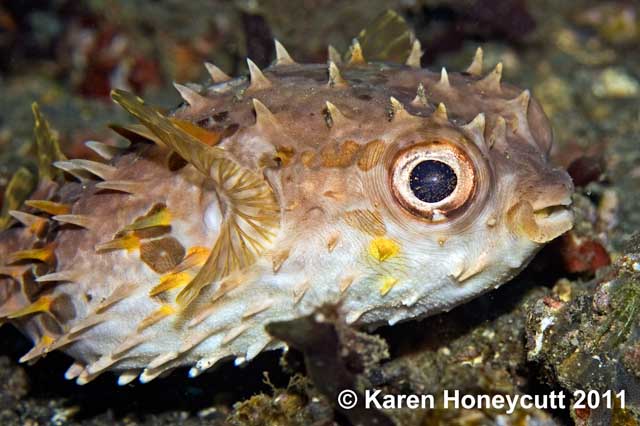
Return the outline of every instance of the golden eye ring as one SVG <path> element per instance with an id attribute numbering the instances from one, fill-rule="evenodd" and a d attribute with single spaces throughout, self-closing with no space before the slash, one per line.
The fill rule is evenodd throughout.
<path id="1" fill-rule="evenodd" d="M 464 151 L 455 145 L 441 140 L 435 140 L 417 144 L 399 152 L 393 161 L 390 176 L 392 192 L 395 198 L 402 207 L 411 213 L 432 222 L 438 222 L 446 220 L 455 212 L 465 205 L 472 197 L 475 191 L 477 174 L 472 161 Z"/>

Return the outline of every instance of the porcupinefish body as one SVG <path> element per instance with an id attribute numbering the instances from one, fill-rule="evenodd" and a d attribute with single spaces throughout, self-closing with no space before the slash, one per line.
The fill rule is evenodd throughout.
<path id="1" fill-rule="evenodd" d="M 58 348 L 76 359 L 65 375 L 83 384 L 105 371 L 118 371 L 120 385 L 139 377 L 143 383 L 179 366 L 190 365 L 193 377 L 225 357 L 247 362 L 264 350 L 282 346 L 265 332 L 264 324 L 310 314 L 322 305 L 333 304 L 347 324 L 390 324 L 447 310 L 510 280 L 545 243 L 571 228 L 570 198 L 573 188 L 567 173 L 550 165 L 551 130 L 543 111 L 529 93 L 501 83 L 501 65 L 482 76 L 482 51 L 465 73 L 432 72 L 419 67 L 420 45 L 416 41 L 406 64 L 367 63 L 356 41 L 345 63 L 334 55 L 327 65 L 297 64 L 278 42 L 276 63 L 263 71 L 249 61 L 250 78 L 230 78 L 213 65 L 207 65 L 214 83 L 206 87 L 176 86 L 186 102 L 167 116 L 127 92 L 115 91 L 112 98 L 139 120 L 139 124 L 115 128 L 131 142 L 118 146 L 88 143 L 106 161 L 66 160 L 48 134 L 47 124 L 36 110 L 36 134 L 43 156 L 54 161 L 52 170 L 43 165 L 37 190 L 19 211 L 11 212 L 16 221 L 1 237 L 0 316 L 30 336 L 36 344 L 21 360 L 30 362 Z"/>

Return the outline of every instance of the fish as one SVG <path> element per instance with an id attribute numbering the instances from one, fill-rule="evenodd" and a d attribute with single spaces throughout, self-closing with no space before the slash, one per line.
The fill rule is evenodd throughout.
<path id="1" fill-rule="evenodd" d="M 344 56 L 330 46 L 327 64 L 306 64 L 295 61 L 280 42 L 275 41 L 276 60 L 264 70 L 248 59 L 249 76 L 230 77 L 213 64 L 205 64 L 213 82 L 204 86 L 175 84 L 184 102 L 168 114 L 126 91 L 114 90 L 111 98 L 135 118 L 137 123 L 112 126 L 123 139 L 117 144 L 86 142 L 104 161 L 66 158 L 45 117 L 34 103 L 38 179 L 23 171 L 5 197 L 10 201 L 0 240 L 0 322 L 15 325 L 35 343 L 20 361 L 31 363 L 57 349 L 74 359 L 64 377 L 84 385 L 105 372 L 116 372 L 120 386 L 137 379 L 145 383 L 186 365 L 191 378 L 230 358 L 237 365 L 285 345 L 265 332 L 265 325 L 309 315 L 326 305 L 334 306 L 342 321 L 354 327 L 388 325 L 441 313 L 510 281 L 545 244 L 572 228 L 571 198 L 574 186 L 568 174 L 551 162 L 552 132 L 546 115 L 530 93 L 502 81 L 502 64 L 485 73 L 480 47 L 467 70 L 435 72 L 421 67 L 422 45 L 414 38 L 403 62 L 368 61 L 357 38 Z"/>

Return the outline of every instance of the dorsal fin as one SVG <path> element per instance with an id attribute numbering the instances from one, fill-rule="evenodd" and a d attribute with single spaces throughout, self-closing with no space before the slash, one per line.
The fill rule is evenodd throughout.
<path id="1" fill-rule="evenodd" d="M 11 222 L 12 218 L 9 213 L 10 211 L 18 209 L 28 197 L 36 185 L 36 180 L 29 170 L 21 166 L 14 174 L 7 185 L 4 193 L 2 207 L 0 214 L 0 230 L 5 229 Z"/>
<path id="2" fill-rule="evenodd" d="M 358 39 L 354 39 L 351 46 L 350 45 L 348 64 L 351 65 L 358 65 L 366 63 L 362 50 L 362 48 Z"/>
<path id="3" fill-rule="evenodd" d="M 357 36 L 361 50 L 369 62 L 392 62 L 400 64 L 406 63 L 411 66 L 416 62 L 416 55 L 419 63 L 420 53 L 414 49 L 420 50 L 419 42 L 415 44 L 416 40 L 411 29 L 404 19 L 396 12 L 392 10 L 386 10 L 379 15 L 364 28 Z"/>
<path id="4" fill-rule="evenodd" d="M 52 163 L 56 161 L 62 161 L 66 159 L 59 146 L 57 138 L 51 130 L 48 123 L 41 114 L 37 103 L 32 103 L 32 110 L 35 121 L 34 133 L 36 142 L 38 163 L 39 180 L 53 180 L 62 176 L 62 172 L 53 167 Z"/>

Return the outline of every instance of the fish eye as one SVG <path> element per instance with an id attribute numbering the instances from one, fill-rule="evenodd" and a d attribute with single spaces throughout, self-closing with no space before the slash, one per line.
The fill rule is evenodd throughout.
<path id="1" fill-rule="evenodd" d="M 472 161 L 462 149 L 451 143 L 444 141 L 430 141 L 415 145 L 398 153 L 392 164 L 392 169 L 390 174 L 392 194 L 402 207 L 418 217 L 434 222 L 445 220 L 462 207 L 472 198 L 476 184 L 476 174 Z"/>

